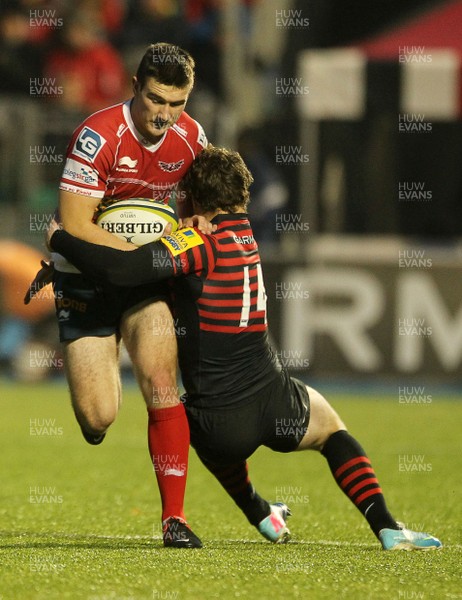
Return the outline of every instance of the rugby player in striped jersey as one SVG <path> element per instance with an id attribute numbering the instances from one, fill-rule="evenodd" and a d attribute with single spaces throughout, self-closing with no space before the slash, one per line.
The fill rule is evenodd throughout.
<path id="1" fill-rule="evenodd" d="M 208 236 L 192 228 L 185 228 L 133 251 L 122 251 L 81 241 L 58 229 L 50 233 L 50 245 L 95 281 L 127 286 L 171 279 L 175 317 L 181 335 L 177 335 L 181 373 L 186 392 L 184 401 L 191 432 L 191 443 L 202 461 L 220 482 L 249 520 L 264 537 L 275 543 L 285 542 L 290 537 L 286 522 L 291 511 L 282 503 L 270 504 L 257 493 L 248 476 L 247 459 L 261 444 L 281 453 L 309 449 L 319 451 L 325 458 L 338 485 L 364 516 L 384 549 L 428 549 L 442 547 L 441 541 L 430 535 L 411 531 L 401 526 L 388 511 L 380 485 L 365 450 L 348 432 L 340 417 L 321 394 L 288 374 L 269 344 L 266 311 L 266 297 L 259 254 L 246 211 L 252 177 L 238 153 L 223 149 L 208 147 L 197 156 L 180 184 L 181 189 L 192 203 L 196 214 L 206 216 L 217 228 Z"/>

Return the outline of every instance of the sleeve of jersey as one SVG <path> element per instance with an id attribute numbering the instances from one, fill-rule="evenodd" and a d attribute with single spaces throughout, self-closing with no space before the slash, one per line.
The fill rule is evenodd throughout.
<path id="1" fill-rule="evenodd" d="M 185 275 L 195 273 L 207 272 L 211 270 L 215 264 L 216 256 L 215 246 L 212 242 L 212 236 L 208 236 L 193 228 L 184 228 L 162 238 L 159 241 L 169 252 L 173 260 L 174 276 Z"/>
<path id="2" fill-rule="evenodd" d="M 53 250 L 60 253 L 72 264 L 88 277 L 98 283 L 107 283 L 127 287 L 163 280 L 175 276 L 179 276 L 211 270 L 215 262 L 215 248 L 210 238 L 191 228 L 186 228 L 132 251 L 124 251 L 90 243 L 75 237 L 63 230 L 56 230 L 51 239 L 51 246 Z"/>
<path id="3" fill-rule="evenodd" d="M 60 182 L 60 190 L 96 198 L 102 198 L 105 194 L 112 154 L 109 141 L 99 132 L 95 129 L 84 123 L 74 134 L 69 145 L 66 156 L 66 160 Z"/>
<path id="4" fill-rule="evenodd" d="M 175 274 L 174 261 L 168 249 L 160 241 L 142 246 L 132 251 L 124 251 L 90 243 L 79 239 L 62 230 L 57 230 L 51 238 L 51 246 L 53 250 L 62 254 L 70 262 L 89 278 L 97 283 L 103 284 L 107 283 L 125 287 L 130 287 L 170 278 Z"/>
<path id="5" fill-rule="evenodd" d="M 198 129 L 197 145 L 196 152 L 197 153 L 208 146 L 208 142 L 209 143 L 204 130 L 200 124 L 196 121 Z"/>

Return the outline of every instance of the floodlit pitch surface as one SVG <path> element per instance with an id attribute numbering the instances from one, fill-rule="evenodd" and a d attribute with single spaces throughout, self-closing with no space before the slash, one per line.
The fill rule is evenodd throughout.
<path id="1" fill-rule="evenodd" d="M 164 550 L 161 543 L 159 496 L 146 445 L 146 418 L 142 402 L 134 386 L 126 389 L 122 411 L 101 447 L 91 447 L 84 442 L 71 412 L 65 386 L 58 384 L 23 386 L 1 381 L 1 416 L 0 599 L 90 599 L 94 600 L 248 598 L 371 599 L 462 598 L 461 474 L 462 468 L 461 436 L 462 402 L 427 392 L 426 400 L 406 404 L 401 394 L 373 397 L 333 396 L 331 401 L 369 453 L 393 513 L 412 528 L 424 529 L 438 536 L 446 544 L 444 550 L 428 552 L 383 552 L 359 513 L 336 487 L 322 456 L 309 452 L 280 456 L 261 448 L 250 461 L 251 477 L 262 495 L 269 499 L 287 501 L 294 513 L 289 522 L 293 540 L 286 546 L 272 545 L 259 536 L 191 452 L 186 510 L 191 524 L 205 544 L 202 550 Z"/>

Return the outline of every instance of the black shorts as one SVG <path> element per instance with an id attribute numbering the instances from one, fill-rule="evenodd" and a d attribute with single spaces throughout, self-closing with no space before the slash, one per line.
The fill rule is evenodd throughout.
<path id="1" fill-rule="evenodd" d="M 53 284 L 55 296 L 55 304 L 61 343 L 89 336 L 106 337 L 119 332 L 120 323 L 123 313 L 138 304 L 159 301 L 169 302 L 169 291 L 168 284 L 163 282 L 143 285 L 131 288 L 107 285 L 101 287 L 96 285 L 81 274 L 55 271 Z"/>
<path id="2" fill-rule="evenodd" d="M 254 397 L 236 407 L 218 409 L 197 407 L 188 404 L 187 397 L 185 399 L 185 407 L 190 427 L 191 443 L 201 458 L 218 465 L 227 465 L 246 460 L 261 444 L 279 452 L 291 452 L 298 447 L 307 430 L 310 416 L 310 401 L 306 387 L 301 381 L 290 377 L 284 370 L 278 379 L 270 383 Z"/>

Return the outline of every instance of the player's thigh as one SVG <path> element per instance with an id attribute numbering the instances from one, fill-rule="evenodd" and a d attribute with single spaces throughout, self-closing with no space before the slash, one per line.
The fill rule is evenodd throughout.
<path id="1" fill-rule="evenodd" d="M 192 445 L 201 459 L 215 465 L 232 465 L 244 461 L 255 452 L 261 444 L 261 403 L 253 401 L 238 408 L 221 410 L 190 406 L 186 401 L 185 407 L 189 425 Z"/>
<path id="2" fill-rule="evenodd" d="M 345 425 L 335 410 L 319 392 L 311 387 L 307 386 L 310 399 L 310 419 L 307 431 L 300 444 L 298 450 L 310 449 L 317 450 L 321 450 L 324 444 L 330 436 L 337 431 L 346 429 Z"/>
<path id="3" fill-rule="evenodd" d="M 176 381 L 177 363 L 177 346 L 173 319 L 168 305 L 162 301 L 157 301 L 149 304 L 142 305 L 124 313 L 121 323 L 121 329 L 122 337 L 133 364 L 134 371 L 142 389 L 146 402 L 150 405 L 153 397 L 159 392 L 161 396 L 167 394 L 167 390 L 171 390 L 172 394 L 177 397 Z"/>
<path id="4" fill-rule="evenodd" d="M 91 425 L 95 429 L 102 429 L 114 420 L 117 414 L 121 399 L 120 378 L 118 360 L 118 343 L 116 335 L 101 337 L 85 337 L 64 343 L 64 361 L 66 374 L 70 389 L 73 406 L 79 421 L 83 420 Z"/>

